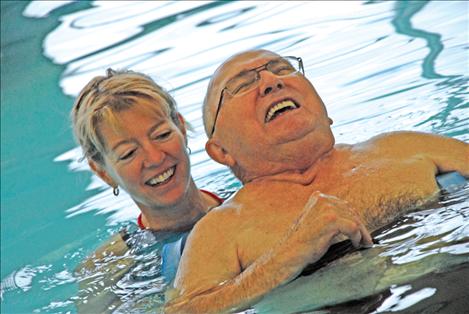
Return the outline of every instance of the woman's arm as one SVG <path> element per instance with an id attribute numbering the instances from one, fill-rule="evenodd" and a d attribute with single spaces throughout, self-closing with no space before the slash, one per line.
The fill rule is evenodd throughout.
<path id="1" fill-rule="evenodd" d="M 129 248 L 124 239 L 127 235 L 124 230 L 113 236 L 99 247 L 94 253 L 79 264 L 75 270 L 75 276 L 79 285 L 78 297 L 75 301 L 78 313 L 105 313 L 111 305 L 119 305 L 121 302 L 118 296 L 108 289 L 121 279 L 135 263 L 134 257 L 128 255 Z"/>

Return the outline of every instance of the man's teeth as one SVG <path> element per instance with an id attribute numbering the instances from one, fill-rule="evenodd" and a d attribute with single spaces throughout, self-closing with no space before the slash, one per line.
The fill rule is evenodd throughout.
<path id="1" fill-rule="evenodd" d="M 267 122 L 271 121 L 274 116 L 278 113 L 279 113 L 286 110 L 283 109 L 291 110 L 289 109 L 295 109 L 298 107 L 297 106 L 293 101 L 289 100 L 285 100 L 276 104 L 270 108 L 266 116 L 265 121 Z"/>
<path id="2" fill-rule="evenodd" d="M 175 167 L 172 167 L 163 173 L 147 181 L 147 184 L 151 185 L 155 185 L 160 184 L 168 180 L 174 173 Z"/>

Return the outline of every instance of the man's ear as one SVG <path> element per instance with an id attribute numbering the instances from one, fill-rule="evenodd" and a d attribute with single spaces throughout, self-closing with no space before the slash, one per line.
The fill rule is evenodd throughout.
<path id="1" fill-rule="evenodd" d="M 208 154 L 211 158 L 217 162 L 227 166 L 231 168 L 232 167 L 236 164 L 236 162 L 229 152 L 228 152 L 214 140 L 212 138 L 207 141 L 205 148 Z"/>
<path id="2" fill-rule="evenodd" d="M 104 168 L 102 165 L 90 159 L 88 159 L 88 163 L 93 172 L 98 176 L 110 186 L 112 187 L 116 187 L 117 185 L 112 178 Z"/>

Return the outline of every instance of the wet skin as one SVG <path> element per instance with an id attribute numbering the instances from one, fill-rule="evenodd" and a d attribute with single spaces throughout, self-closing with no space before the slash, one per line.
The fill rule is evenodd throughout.
<path id="1" fill-rule="evenodd" d="M 243 96 L 224 99 L 219 113 L 215 131 L 205 147 L 213 159 L 232 168 L 244 184 L 243 188 L 230 200 L 198 222 L 190 236 L 180 266 L 175 284 L 180 296 L 167 306 L 169 312 L 215 312 L 246 308 L 272 289 L 292 279 L 309 263 L 316 262 L 333 242 L 349 237 L 356 246 L 372 244 L 369 233 L 405 212 L 434 199 L 439 192 L 434 176 L 440 172 L 457 171 L 469 178 L 469 144 L 457 140 L 436 135 L 413 132 L 397 132 L 380 135 L 365 142 L 352 145 L 335 145 L 330 127 L 331 121 L 320 98 L 309 81 L 300 74 L 279 78 L 264 70 L 257 88 Z M 217 70 L 209 87 L 205 111 L 206 131 L 211 129 L 220 93 L 227 81 L 241 70 L 257 67 L 278 56 L 268 51 L 252 51 L 232 57 Z M 265 122 L 265 116 L 271 106 L 287 97 L 298 103 L 299 108 L 284 112 L 271 122 Z"/>

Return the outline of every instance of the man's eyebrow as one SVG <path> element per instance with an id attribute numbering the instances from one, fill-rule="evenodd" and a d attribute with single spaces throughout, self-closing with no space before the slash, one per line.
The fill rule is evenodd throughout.
<path id="1" fill-rule="evenodd" d="M 253 68 L 247 68 L 243 69 L 241 71 L 237 72 L 238 73 L 231 78 L 233 78 L 241 74 L 243 74 L 249 72 L 253 70 Z"/>

